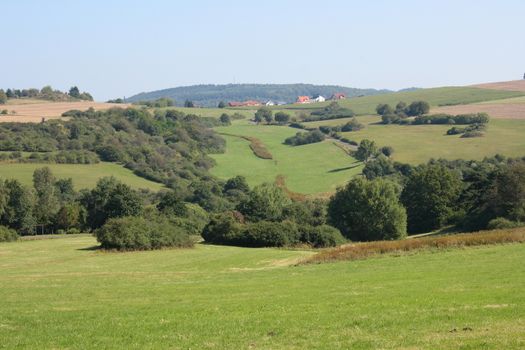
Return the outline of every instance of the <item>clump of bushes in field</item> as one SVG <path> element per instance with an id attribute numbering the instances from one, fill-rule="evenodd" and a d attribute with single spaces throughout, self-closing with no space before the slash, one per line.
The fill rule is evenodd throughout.
<path id="1" fill-rule="evenodd" d="M 336 102 L 331 102 L 330 104 L 322 109 L 313 112 L 308 116 L 303 116 L 302 118 L 304 122 L 308 122 L 324 120 L 338 119 L 351 117 L 355 116 L 354 112 L 350 109 L 342 107 Z"/>
<path id="2" fill-rule="evenodd" d="M 470 114 L 452 115 L 446 114 L 442 114 L 428 115 L 420 116 L 416 117 L 412 123 L 415 125 L 428 124 L 450 124 L 463 125 L 476 124 L 481 125 L 486 124 L 490 121 L 490 117 L 485 113 L 474 113 Z"/>
<path id="3" fill-rule="evenodd" d="M 410 122 L 405 118 L 409 117 L 420 116 L 429 112 L 431 106 L 425 101 L 415 101 L 408 105 L 404 102 L 400 101 L 396 106 L 394 110 L 389 104 L 379 104 L 376 108 L 377 114 L 381 115 L 383 124 L 404 124 Z"/>
<path id="4" fill-rule="evenodd" d="M 314 247 L 324 247 L 335 246 L 344 242 L 345 240 L 339 231 L 333 227 L 326 225 L 326 204 L 319 200 L 311 201 L 291 201 L 282 189 L 273 184 L 264 184 L 254 188 L 242 202 L 237 206 L 237 210 L 215 215 L 204 229 L 202 235 L 205 241 L 217 244 L 234 245 L 252 247 L 287 247 L 301 245 L 308 245 Z"/>
<path id="5" fill-rule="evenodd" d="M 456 127 L 452 127 L 451 129 L 447 130 L 447 135 L 457 135 L 459 134 L 463 136 L 460 136 L 464 138 L 473 137 L 479 137 L 484 136 L 484 132 L 486 131 L 486 124 L 473 124 L 464 128 Z"/>
<path id="6" fill-rule="evenodd" d="M 157 249 L 165 247 L 179 247 L 184 248 L 193 246 L 193 242 L 189 235 L 179 227 L 175 226 L 165 218 L 159 217 L 152 219 L 147 219 L 143 217 L 123 217 L 109 219 L 101 228 L 95 231 L 95 234 L 102 247 L 106 249 L 129 250 L 146 250 Z"/>
<path id="7" fill-rule="evenodd" d="M 396 254 L 422 250 L 459 248 L 486 245 L 514 243 L 521 243 L 525 242 L 525 230 L 521 229 L 510 229 L 505 230 L 497 230 L 493 231 L 462 234 L 456 234 L 434 237 L 426 237 L 393 241 L 380 241 L 347 245 L 322 252 L 306 259 L 303 263 L 318 263 L 347 260 L 356 260 L 386 254 Z"/>
<path id="8" fill-rule="evenodd" d="M 364 125 L 357 120 L 355 117 L 345 124 L 336 126 L 320 126 L 319 129 L 322 133 L 329 134 L 341 132 L 345 132 L 358 131 L 363 129 Z"/>
<path id="9" fill-rule="evenodd" d="M 15 230 L 9 228 L 4 226 L 0 226 L 0 242 L 8 242 L 15 241 L 18 239 L 18 235 Z"/>
<path id="10" fill-rule="evenodd" d="M 314 143 L 321 142 L 325 140 L 325 135 L 318 129 L 307 132 L 300 132 L 295 135 L 284 140 L 284 144 L 293 146 L 297 146 Z"/>

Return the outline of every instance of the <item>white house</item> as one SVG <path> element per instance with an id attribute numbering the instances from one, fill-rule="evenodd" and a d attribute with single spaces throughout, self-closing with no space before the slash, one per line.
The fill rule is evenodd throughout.
<path id="1" fill-rule="evenodd" d="M 317 97 L 313 100 L 316 102 L 324 102 L 326 101 L 325 97 L 324 97 L 320 95 L 320 96 Z"/>
<path id="2" fill-rule="evenodd" d="M 265 105 L 266 106 L 273 106 L 276 104 L 271 100 L 270 100 L 266 102 Z"/>

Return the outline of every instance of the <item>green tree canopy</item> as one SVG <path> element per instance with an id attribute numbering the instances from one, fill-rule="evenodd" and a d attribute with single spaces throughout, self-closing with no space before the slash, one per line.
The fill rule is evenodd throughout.
<path id="1" fill-rule="evenodd" d="M 443 226 L 448 218 L 452 215 L 457 206 L 459 197 L 462 187 L 461 179 L 458 173 L 441 165 L 426 165 L 420 167 L 410 175 L 401 196 L 402 202 L 407 209 L 408 221 L 408 233 L 419 233 L 432 231 Z"/>
<path id="2" fill-rule="evenodd" d="M 336 193 L 329 202 L 328 209 L 329 223 L 338 228 L 344 236 L 352 240 L 357 241 L 390 240 L 402 238 L 406 235 L 407 216 L 405 210 L 399 201 L 400 188 L 397 184 L 380 178 L 371 181 L 360 178 L 355 178 L 348 183 L 346 187 L 338 189 Z"/>
<path id="3" fill-rule="evenodd" d="M 283 211 L 291 202 L 282 189 L 274 184 L 268 183 L 264 183 L 253 188 L 246 199 L 239 204 L 237 209 L 247 218 L 252 221 L 258 221 L 262 220 L 275 221 L 281 220 L 283 216 Z"/>

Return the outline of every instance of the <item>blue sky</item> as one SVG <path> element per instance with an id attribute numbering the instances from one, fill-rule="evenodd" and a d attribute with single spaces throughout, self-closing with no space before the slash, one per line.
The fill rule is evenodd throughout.
<path id="1" fill-rule="evenodd" d="M 347 86 L 397 89 L 414 86 L 425 87 L 520 79 L 525 71 L 524 17 L 525 0 L 482 1 L 459 0 L 421 1 L 412 0 L 330 1 L 227 1 L 165 1 L 159 0 L 137 1 L 98 0 L 84 1 L 42 1 L 18 0 L 2 3 L 2 51 L 0 55 L 0 88 L 40 87 L 47 84 L 60 89 L 66 89 L 73 85 L 90 92 L 99 100 L 131 95 L 139 92 L 184 85 L 207 83 L 294 83 L 339 84 Z"/>

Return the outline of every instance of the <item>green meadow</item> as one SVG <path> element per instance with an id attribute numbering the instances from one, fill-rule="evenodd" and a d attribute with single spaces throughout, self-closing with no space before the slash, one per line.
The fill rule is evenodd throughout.
<path id="1" fill-rule="evenodd" d="M 423 163 L 432 158 L 459 159 L 481 159 L 485 157 L 500 154 L 510 157 L 520 157 L 525 155 L 525 120 L 509 119 L 492 119 L 488 125 L 487 131 L 483 137 L 469 138 L 462 138 L 458 135 L 446 135 L 446 131 L 450 129 L 451 125 L 387 125 L 379 124 L 380 117 L 367 117 L 360 119 L 366 126 L 362 131 L 342 133 L 345 137 L 358 142 L 364 139 L 374 140 L 380 146 L 390 146 L 394 148 L 393 160 L 414 164 Z"/>
<path id="2" fill-rule="evenodd" d="M 164 186 L 158 183 L 147 180 L 136 175 L 130 170 L 118 164 L 105 162 L 101 162 L 96 164 L 59 164 L 25 163 L 0 163 L 0 178 L 13 178 L 17 179 L 26 185 L 32 185 L 32 177 L 35 169 L 43 167 L 49 167 L 57 178 L 72 178 L 76 189 L 91 188 L 95 186 L 97 181 L 102 177 L 109 176 L 113 176 L 132 187 L 137 189 L 142 188 L 157 191 Z"/>
<path id="3" fill-rule="evenodd" d="M 0 243 L 0 348 L 16 349 L 329 349 L 523 349 L 525 345 L 525 289 L 524 245 L 516 244 L 381 257 L 358 261 L 292 266 L 299 260 L 314 253 L 310 251 L 227 247 L 198 244 L 194 249 L 121 253 L 94 251 L 95 239 L 88 235 L 76 235 L 55 239 Z"/>
<path id="4" fill-rule="evenodd" d="M 378 104 L 385 103 L 395 106 L 400 100 L 409 103 L 419 100 L 423 100 L 429 102 L 432 106 L 455 105 L 466 104 L 512 98 L 517 97 L 524 96 L 525 92 L 519 92 L 485 89 L 470 87 L 441 87 L 410 91 L 352 98 L 338 101 L 339 105 L 352 109 L 357 115 L 370 114 L 375 114 L 375 109 Z M 323 107 L 331 102 L 329 102 L 301 105 L 300 104 L 285 106 L 285 108 L 296 109 L 314 109 Z M 279 107 L 281 110 L 284 106 Z"/>
<path id="5" fill-rule="evenodd" d="M 284 176 L 288 189 L 295 192 L 309 194 L 334 191 L 338 185 L 343 184 L 362 170 L 362 164 L 346 154 L 343 150 L 335 145 L 333 141 L 328 140 L 324 142 L 294 147 L 283 144 L 283 140 L 302 130 L 281 126 L 254 125 L 242 120 L 228 127 L 215 128 L 216 132 L 255 137 L 261 140 L 273 156 L 272 160 L 257 158 L 249 147 L 249 141 L 233 136 L 223 136 L 227 142 L 225 154 L 212 155 L 218 164 L 210 170 L 212 174 L 220 178 L 225 179 L 238 175 L 244 175 L 251 186 L 265 182 L 274 182 L 278 175 Z"/>

